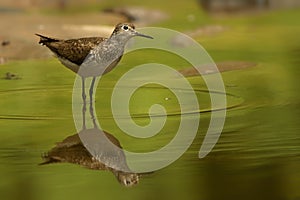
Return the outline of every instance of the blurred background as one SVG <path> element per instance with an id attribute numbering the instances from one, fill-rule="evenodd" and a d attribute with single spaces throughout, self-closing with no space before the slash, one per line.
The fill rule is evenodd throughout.
<path id="1" fill-rule="evenodd" d="M 0 189 L 0 193 L 3 199 L 128 199 L 201 199 L 205 200 L 224 199 L 249 199 L 300 200 L 300 144 L 299 109 L 300 21 L 300 0 L 188 0 L 184 1 L 96 0 L 0 0 Z M 188 151 L 179 159 L 168 167 L 147 175 L 141 176 L 138 184 L 131 188 L 127 188 L 119 183 L 111 172 L 102 170 L 90 170 L 78 165 L 67 163 L 59 163 L 40 166 L 43 161 L 41 156 L 67 137 L 76 133 L 72 113 L 72 91 L 75 75 L 56 60 L 47 48 L 38 45 L 38 38 L 33 34 L 38 33 L 57 38 L 72 38 L 94 36 L 104 36 L 108 37 L 117 23 L 130 21 L 138 27 L 163 27 L 183 32 L 201 44 L 216 63 L 223 78 L 227 94 L 227 114 L 225 126 L 219 141 L 210 154 L 201 160 L 197 156 L 210 120 L 210 101 L 206 86 L 202 79 L 185 60 L 170 54 L 148 50 L 129 54 L 123 57 L 118 68 L 103 77 L 104 88 L 98 87 L 97 99 L 108 97 L 116 81 L 127 71 L 138 64 L 152 62 L 162 62 L 181 72 L 198 92 L 198 97 L 203 106 L 197 114 L 201 113 L 201 122 L 197 136 Z M 172 104 L 164 102 L 171 117 L 159 135 L 144 143 L 137 139 L 128 138 L 116 125 L 110 117 L 110 111 L 102 120 L 102 127 L 120 141 L 123 148 L 138 151 L 147 151 L 157 149 L 168 143 L 173 137 L 179 122 L 180 116 L 172 115 L 172 111 L 178 109 L 176 102 Z M 149 87 L 136 94 L 132 111 L 144 115 L 151 105 L 167 94 L 172 95 L 168 90 Z M 188 42 L 180 38 L 173 43 L 180 47 L 189 46 Z M 149 123 L 147 116 L 136 119 L 138 123 Z M 145 94 L 149 94 L 149 99 L 145 101 Z M 106 102 L 101 105 L 110 105 Z"/>

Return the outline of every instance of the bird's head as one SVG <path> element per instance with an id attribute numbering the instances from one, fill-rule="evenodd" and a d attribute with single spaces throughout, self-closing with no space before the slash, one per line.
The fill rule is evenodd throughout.
<path id="1" fill-rule="evenodd" d="M 112 37 L 117 37 L 123 40 L 128 40 L 133 37 L 138 36 L 153 39 L 151 36 L 140 33 L 135 30 L 135 26 L 133 24 L 129 23 L 121 23 L 117 24 L 111 36 Z"/>

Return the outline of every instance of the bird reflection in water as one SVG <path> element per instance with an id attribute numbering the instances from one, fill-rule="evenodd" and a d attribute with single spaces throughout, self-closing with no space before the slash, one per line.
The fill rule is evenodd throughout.
<path id="1" fill-rule="evenodd" d="M 56 163 L 71 163 L 80 165 L 85 167 L 89 169 L 98 170 L 107 170 L 113 173 L 119 182 L 121 184 L 125 186 L 131 186 L 135 185 L 139 183 L 139 179 L 142 174 L 132 172 L 129 168 L 126 162 L 126 158 L 119 141 L 112 135 L 99 129 L 95 121 L 94 113 L 94 109 L 92 104 L 90 104 L 90 113 L 94 128 L 86 129 L 86 122 L 85 115 L 86 109 L 86 105 L 84 102 L 82 110 L 83 118 L 83 129 L 77 134 L 72 135 L 57 143 L 49 152 L 45 153 L 42 157 L 44 161 L 41 165 Z M 86 144 L 92 146 L 92 149 L 88 148 Z M 91 153 L 91 151 L 95 151 Z"/>

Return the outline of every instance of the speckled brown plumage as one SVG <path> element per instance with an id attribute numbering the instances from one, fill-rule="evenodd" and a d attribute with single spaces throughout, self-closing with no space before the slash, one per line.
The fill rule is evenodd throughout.
<path id="1" fill-rule="evenodd" d="M 79 66 L 82 64 L 86 57 L 92 49 L 99 45 L 102 42 L 108 38 L 100 37 L 92 37 L 73 39 L 63 40 L 59 39 L 51 38 L 38 34 L 35 34 L 40 37 L 39 45 L 40 44 L 47 46 L 52 52 L 56 54 L 56 56 L 66 59 L 75 64 Z"/>

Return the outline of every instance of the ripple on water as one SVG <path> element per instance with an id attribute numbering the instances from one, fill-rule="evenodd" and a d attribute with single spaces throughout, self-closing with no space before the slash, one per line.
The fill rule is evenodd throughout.
<path id="1" fill-rule="evenodd" d="M 210 105 L 210 92 L 223 98 L 226 94 L 227 102 L 227 107 L 219 107 L 214 110 L 231 109 L 236 108 L 241 106 L 243 102 L 242 98 L 233 94 L 214 91 L 210 91 L 203 89 L 188 90 L 188 89 L 173 88 L 172 91 L 167 88 L 161 87 L 141 87 L 131 96 L 129 108 L 131 117 L 136 118 L 161 117 L 166 115 L 165 113 L 158 112 L 149 114 L 149 108 L 156 103 L 166 108 L 167 116 L 173 116 L 186 115 L 200 113 L 208 113 L 213 111 Z M 3 108 L 0 113 L 0 119 L 15 120 L 38 120 L 61 119 L 71 118 L 71 108 L 72 101 L 71 96 L 72 91 L 71 86 L 67 85 L 57 87 L 42 87 L 22 88 L 0 91 L 0 95 L 2 99 L 2 106 Z M 110 103 L 110 95 L 113 89 L 113 88 L 108 87 L 106 88 L 97 88 L 96 107 L 101 114 L 101 118 L 112 118 L 111 110 Z M 194 94 L 198 99 L 199 105 L 195 107 L 187 102 L 183 105 L 180 105 L 178 100 L 174 93 L 179 93 L 184 95 L 188 99 L 194 97 Z M 120 115 L 115 117 L 126 118 L 127 116 Z"/>

